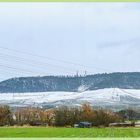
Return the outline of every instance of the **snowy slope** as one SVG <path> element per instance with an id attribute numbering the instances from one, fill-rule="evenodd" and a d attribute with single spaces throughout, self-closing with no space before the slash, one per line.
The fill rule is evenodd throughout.
<path id="1" fill-rule="evenodd" d="M 80 105 L 85 102 L 87 102 L 94 106 L 99 106 L 104 107 L 109 106 L 114 107 L 118 107 L 135 106 L 139 107 L 140 105 L 140 90 L 123 89 L 113 88 L 96 90 L 88 91 L 83 91 L 82 93 L 83 87 L 81 91 L 81 88 L 79 91 L 81 92 L 43 92 L 23 93 L 1 93 L 0 96 L 0 103 L 3 104 L 8 104 L 12 106 L 38 106 L 42 107 L 43 106 L 48 107 L 46 106 L 51 106 L 55 107 L 61 105 L 70 105 L 68 106 L 75 105 Z"/>

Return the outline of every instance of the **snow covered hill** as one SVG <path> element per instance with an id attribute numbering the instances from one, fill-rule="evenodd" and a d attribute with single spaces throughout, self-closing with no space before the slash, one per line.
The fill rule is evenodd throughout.
<path id="1" fill-rule="evenodd" d="M 114 109 L 133 107 L 140 107 L 140 90 L 125 89 L 113 88 L 109 88 L 107 89 L 93 90 L 89 91 L 85 91 L 79 90 L 79 92 L 42 92 L 22 93 L 0 93 L 0 103 L 3 104 L 7 104 L 13 107 L 23 107 L 27 106 L 44 107 L 48 108 L 52 107 L 56 107 L 62 105 L 75 106 L 79 106 L 84 103 L 90 103 L 92 106 L 99 107 Z"/>

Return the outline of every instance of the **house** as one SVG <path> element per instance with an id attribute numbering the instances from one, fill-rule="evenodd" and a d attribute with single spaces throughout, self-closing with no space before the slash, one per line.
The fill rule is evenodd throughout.
<path id="1" fill-rule="evenodd" d="M 80 122 L 79 124 L 75 124 L 74 127 L 77 128 L 91 128 L 92 127 L 92 123 L 86 122 Z"/>

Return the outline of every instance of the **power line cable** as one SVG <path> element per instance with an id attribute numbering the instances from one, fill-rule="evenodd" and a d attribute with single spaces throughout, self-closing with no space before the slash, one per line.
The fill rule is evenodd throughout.
<path id="1" fill-rule="evenodd" d="M 78 66 L 82 67 L 86 67 L 87 68 L 101 70 L 113 72 L 114 71 L 105 68 L 97 67 L 89 66 L 74 62 L 63 60 L 58 59 L 44 56 L 41 56 L 39 55 L 26 52 L 15 49 L 11 49 L 6 47 L 1 47 L 0 45 L 0 49 L 9 50 L 7 51 L 17 52 L 21 54 L 24 54 L 36 57 L 47 59 L 53 61 L 64 63 Z"/>
<path id="2" fill-rule="evenodd" d="M 25 59 L 23 58 L 10 55 L 0 53 L 0 55 L 1 59 L 2 59 L 9 62 L 9 57 L 11 61 L 11 59 L 14 59 L 14 62 L 22 62 L 24 64 L 31 66 L 38 66 L 35 68 L 41 69 L 41 67 L 48 66 L 46 67 L 50 66 L 56 68 L 62 69 L 66 71 L 64 72 L 68 72 L 69 73 L 70 72 L 74 73 L 72 72 L 75 72 L 71 70 L 71 71 L 70 70 L 68 71 L 68 69 L 67 68 L 56 65 L 51 64 L 47 63 L 43 62 L 45 63 L 42 62 L 29 59 Z M 42 68 L 43 70 L 46 68 Z"/>
<path id="3" fill-rule="evenodd" d="M 0 67 L 2 67 L 15 70 L 25 72 L 29 74 L 30 73 L 31 74 L 35 73 L 33 74 L 37 74 L 39 72 L 32 71 L 25 69 L 21 68 L 17 68 L 12 66 L 7 65 L 9 66 L 1 64 L 0 63 Z"/>

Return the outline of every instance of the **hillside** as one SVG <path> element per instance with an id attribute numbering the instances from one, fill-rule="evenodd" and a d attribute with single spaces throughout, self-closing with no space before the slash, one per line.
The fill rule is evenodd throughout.
<path id="1" fill-rule="evenodd" d="M 140 89 L 140 72 L 133 72 L 129 73 L 119 73 L 101 74 L 82 76 L 74 76 L 76 77 L 68 76 L 54 76 L 34 77 L 22 77 L 9 79 L 4 81 L 0 82 L 0 93 L 15 93 L 34 92 L 60 91 L 75 92 L 80 92 L 88 90 L 94 90 L 107 88 L 111 88 L 130 89 Z"/>
<path id="2" fill-rule="evenodd" d="M 17 93 L 11 94 L 13 93 L 1 93 L 0 96 L 0 103 L 2 104 L 6 104 L 12 107 L 29 107 L 29 106 L 45 108 L 54 108 L 60 106 L 79 106 L 84 103 L 90 103 L 91 106 L 98 107 L 107 108 L 115 110 L 122 109 L 127 109 L 128 107 L 135 108 L 140 108 L 140 90 L 124 89 L 112 88 L 108 88 L 110 89 L 102 89 L 89 91 L 79 92 L 53 92 L 43 92 Z"/>

